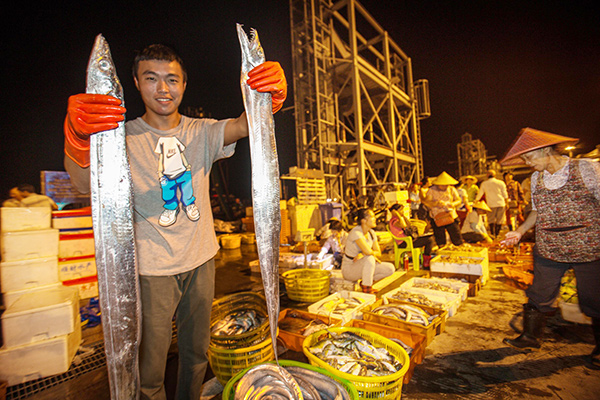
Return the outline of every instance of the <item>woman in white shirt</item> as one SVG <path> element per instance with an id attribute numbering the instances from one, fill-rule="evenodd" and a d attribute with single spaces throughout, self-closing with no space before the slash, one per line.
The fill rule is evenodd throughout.
<path id="1" fill-rule="evenodd" d="M 377 258 L 382 254 L 373 228 L 377 225 L 374 213 L 371 209 L 364 208 L 358 210 L 357 219 L 359 223 L 356 227 L 351 230 L 346 240 L 345 252 L 342 261 L 342 272 L 344 279 L 355 281 L 361 280 L 360 285 L 363 292 L 368 293 L 374 293 L 378 291 L 372 288 L 373 282 L 384 278 L 393 274 L 395 270 L 394 264 L 387 262 L 382 262 Z"/>

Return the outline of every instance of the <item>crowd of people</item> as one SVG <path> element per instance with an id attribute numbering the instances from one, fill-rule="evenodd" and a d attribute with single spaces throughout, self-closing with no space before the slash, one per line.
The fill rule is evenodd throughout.
<path id="1" fill-rule="evenodd" d="M 458 181 L 445 171 L 436 177 L 425 177 L 420 182 L 411 184 L 408 188 L 407 205 L 398 203 L 391 205 L 387 211 L 386 225 L 399 249 L 408 247 L 406 237 L 410 237 L 412 246 L 423 249 L 422 268 L 429 268 L 433 248 L 445 246 L 449 240 L 455 247 L 467 243 L 492 243 L 494 239 L 499 237 L 502 226 L 514 231 L 525 219 L 525 210 L 528 203 L 523 186 L 513 179 L 513 174 L 509 172 L 503 174 L 503 180 L 498 179 L 496 170 L 488 170 L 486 179 L 478 185 L 478 179 L 471 175 L 464 176 Z M 380 250 L 373 230 L 376 226 L 373 209 L 364 206 L 357 211 L 356 225 L 349 234 L 343 229 L 342 222 L 335 218 L 327 222 L 318 235 L 323 243 L 319 258 L 328 253 L 334 253 L 334 266 L 341 267 L 344 277 L 349 280 L 358 281 L 365 292 L 374 293 L 373 282 L 388 276 L 394 272 L 394 266 L 379 260 Z M 420 233 L 416 227 L 417 223 L 425 227 Z"/>
<path id="2" fill-rule="evenodd" d="M 592 329 L 596 345 L 584 364 L 590 369 L 600 369 L 600 297 L 597 290 L 600 284 L 600 166 L 598 162 L 585 159 L 573 159 L 559 153 L 559 145 L 576 143 L 578 139 L 557 135 L 525 127 L 520 133 L 501 162 L 505 166 L 524 163 L 533 169 L 531 176 L 518 183 L 510 171 L 498 178 L 495 170 L 487 170 L 486 179 L 477 186 L 477 178 L 469 175 L 457 180 L 445 172 L 434 178 L 427 177 L 408 188 L 409 218 L 404 214 L 400 203 L 390 207 L 389 230 L 399 246 L 406 246 L 403 236 L 412 236 L 413 246 L 424 247 L 423 267 L 427 269 L 434 241 L 438 247 L 445 246 L 448 237 L 453 244 L 491 242 L 496 238 L 501 246 L 515 246 L 529 231 L 534 230 L 534 282 L 526 291 L 528 301 L 523 307 L 523 332 L 517 337 L 504 339 L 505 343 L 519 350 L 540 349 L 546 317 L 555 311 L 555 301 L 558 295 L 563 275 L 571 268 L 575 274 L 580 308 L 592 321 Z M 347 237 L 345 250 L 340 245 L 344 257 L 341 264 L 343 276 L 350 280 L 360 280 L 363 291 L 373 293 L 372 282 L 392 274 L 395 267 L 379 260 L 380 249 L 373 231 L 375 225 L 373 211 L 367 208 L 360 210 L 358 224 Z M 412 226 L 416 219 L 426 221 L 432 232 L 430 236 L 416 234 Z M 500 232 L 505 225 L 508 230 L 501 238 Z"/>

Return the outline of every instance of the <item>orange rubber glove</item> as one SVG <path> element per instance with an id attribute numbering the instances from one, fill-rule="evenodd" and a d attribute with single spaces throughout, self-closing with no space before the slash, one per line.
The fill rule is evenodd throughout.
<path id="1" fill-rule="evenodd" d="M 119 122 L 124 120 L 125 108 L 120 106 L 121 100 L 109 95 L 89 94 L 83 94 L 71 95 L 68 101 L 67 114 L 64 124 L 65 146 L 64 150 L 66 155 L 77 164 L 84 168 L 88 167 L 90 163 L 89 152 L 90 148 L 89 139 L 90 135 L 103 131 L 117 128 Z"/>
<path id="2" fill-rule="evenodd" d="M 284 72 L 282 68 L 278 62 L 268 61 L 254 68 L 248 73 L 248 78 L 247 83 L 251 88 L 261 92 L 271 92 L 272 98 L 273 114 L 277 112 L 282 106 L 287 96 L 287 84 Z"/>

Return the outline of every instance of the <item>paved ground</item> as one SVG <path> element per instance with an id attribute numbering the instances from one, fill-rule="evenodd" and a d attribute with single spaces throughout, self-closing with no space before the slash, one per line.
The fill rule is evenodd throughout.
<path id="1" fill-rule="evenodd" d="M 491 263 L 490 280 L 477 296 L 468 299 L 454 316 L 448 319 L 445 332 L 437 336 L 427 348 L 425 361 L 416 367 L 411 381 L 403 386 L 402 399 L 564 399 L 600 399 L 600 371 L 590 371 L 583 366 L 583 358 L 591 352 L 594 343 L 590 326 L 572 324 L 562 320 L 559 314 L 550 320 L 546 332 L 547 337 L 540 351 L 527 354 L 518 353 L 502 343 L 502 338 L 517 336 L 508 324 L 525 300 L 523 291 L 512 286 L 501 273 L 501 264 Z M 262 286 L 259 274 L 252 273 L 247 263 L 257 258 L 254 246 L 244 246 L 236 250 L 221 251 L 216 259 L 217 271 L 216 293 L 218 297 L 243 290 L 260 290 Z M 9 390 L 9 399 L 77 399 L 84 397 L 88 400 L 109 399 L 106 367 L 99 367 L 47 387 L 38 388 L 34 395 L 20 395 Z M 208 375 L 204 399 L 221 400 L 222 386 Z M 177 353 L 172 353 L 167 369 L 167 385 L 170 399 L 173 395 L 173 385 L 176 369 Z M 97 329 L 83 331 L 89 342 L 101 338 L 101 332 Z M 302 354 L 287 352 L 280 357 L 307 362 Z M 282 308 L 293 306 L 284 294 L 282 298 Z"/>
<path id="2" fill-rule="evenodd" d="M 549 321 L 545 332 L 546 338 L 540 351 L 522 354 L 502 343 L 502 338 L 517 336 L 508 324 L 515 313 L 520 311 L 522 303 L 526 301 L 523 291 L 509 286 L 499 269 L 500 265 L 492 263 L 491 280 L 476 297 L 470 298 L 462 306 L 456 315 L 448 319 L 445 332 L 439 336 L 428 346 L 424 362 L 416 367 L 414 376 L 403 391 L 403 399 L 505 399 L 516 398 L 539 399 L 600 399 L 600 371 L 591 371 L 583 366 L 584 357 L 590 353 L 593 347 L 593 338 L 590 326 L 578 325 L 563 321 L 559 314 Z"/>

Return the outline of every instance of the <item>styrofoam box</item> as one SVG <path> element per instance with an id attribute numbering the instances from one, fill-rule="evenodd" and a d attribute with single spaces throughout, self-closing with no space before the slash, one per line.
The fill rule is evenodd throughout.
<path id="1" fill-rule="evenodd" d="M 34 292 L 41 291 L 46 291 L 46 290 L 59 288 L 62 286 L 61 282 L 57 282 L 52 284 L 41 286 L 33 288 L 22 289 L 4 293 L 2 293 L 3 302 L 5 307 L 8 308 L 18 300 L 22 295 Z"/>
<path id="2" fill-rule="evenodd" d="M 0 263 L 0 284 L 2 293 L 38 287 L 58 282 L 58 259 L 55 257 L 48 257 L 46 258 L 7 262 Z"/>
<path id="3" fill-rule="evenodd" d="M 296 263 L 300 260 L 304 261 L 304 256 L 303 254 L 293 253 L 280 253 L 279 258 L 279 267 L 282 268 L 292 269 L 296 268 Z"/>
<path id="4" fill-rule="evenodd" d="M 321 260 L 317 259 L 318 253 L 311 253 L 307 255 L 307 259 L 306 268 L 317 269 L 328 270 L 332 268 L 333 254 L 326 254 Z M 305 268 L 304 263 L 304 255 L 300 259 L 296 259 L 295 268 Z"/>
<path id="5" fill-rule="evenodd" d="M 348 280 L 344 279 L 343 275 L 341 270 L 334 270 L 336 269 L 330 271 L 330 293 L 340 292 L 341 291 L 355 291 L 357 284 L 355 281 Z"/>
<path id="6" fill-rule="evenodd" d="M 469 287 L 469 283 L 459 281 L 454 279 L 436 278 L 415 278 L 417 277 L 409 279 L 400 286 L 405 289 L 414 287 L 421 283 L 427 284 L 428 283 L 432 283 L 442 285 L 457 291 L 457 294 L 459 294 L 462 302 L 467 300 Z M 450 293 L 452 292 L 438 291 L 444 293 Z"/>
<path id="7" fill-rule="evenodd" d="M 5 262 L 17 261 L 31 259 L 51 257 L 58 257 L 58 252 L 59 230 L 51 228 L 48 229 L 24 231 L 6 232 L 1 232 L 1 250 L 2 260 Z"/>
<path id="8" fill-rule="evenodd" d="M 23 295 L 8 308 L 1 317 L 4 346 L 13 347 L 51 338 L 56 336 L 65 335 L 73 332 L 79 323 L 79 301 L 77 288 L 61 287 L 44 291 L 37 291 Z"/>
<path id="9" fill-rule="evenodd" d="M 67 233 L 61 233 L 59 238 L 58 247 L 59 247 L 58 254 L 59 258 L 71 258 L 87 256 L 95 256 L 95 246 L 93 233 L 87 229 L 83 231 L 75 231 Z"/>
<path id="10" fill-rule="evenodd" d="M 586 315 L 582 313 L 578 303 L 569 303 L 559 300 L 558 305 L 561 311 L 562 318 L 567 321 L 582 324 L 592 324 L 591 318 Z"/>
<path id="11" fill-rule="evenodd" d="M 70 287 L 78 289 L 79 299 L 86 299 L 99 296 L 99 292 L 98 281 L 97 276 L 93 276 L 62 282 L 63 286 Z"/>
<path id="12" fill-rule="evenodd" d="M 399 203 L 405 203 L 408 198 L 408 191 L 406 190 L 397 190 L 399 191 L 384 192 L 384 197 L 386 201 L 390 204 Z"/>
<path id="13" fill-rule="evenodd" d="M 458 310 L 459 307 L 462 303 L 461 298 L 458 294 L 446 293 L 439 291 L 434 291 L 411 287 L 405 288 L 399 287 L 382 295 L 383 298 L 389 297 L 390 298 L 394 296 L 397 292 L 402 290 L 408 292 L 425 295 L 429 300 L 437 304 L 435 308 L 440 308 L 448 312 L 448 317 L 454 316 Z"/>
<path id="14" fill-rule="evenodd" d="M 438 255 L 453 255 L 474 258 L 488 258 L 489 253 L 487 247 L 469 246 L 472 251 L 456 250 L 450 250 L 443 248 L 439 249 L 437 252 Z"/>
<path id="15" fill-rule="evenodd" d="M 341 291 L 330 295 L 308 307 L 308 312 L 315 314 L 331 316 L 333 318 L 340 319 L 343 325 L 354 319 L 360 319 L 361 315 L 360 310 L 376 301 L 376 296 L 373 294 L 369 294 L 360 292 L 346 291 Z M 325 304 L 332 301 L 336 301 L 341 298 L 348 299 L 353 297 L 362 299 L 364 301 L 361 305 L 341 313 L 333 313 L 320 307 Z"/>
<path id="16" fill-rule="evenodd" d="M 430 269 L 433 272 L 440 272 L 457 273 L 471 275 L 481 276 L 482 284 L 486 284 L 489 279 L 489 262 L 487 256 L 484 258 L 474 257 L 477 261 L 477 263 L 450 263 L 441 261 L 444 259 L 442 255 L 438 255 L 431 260 Z"/>
<path id="17" fill-rule="evenodd" d="M 47 229 L 51 227 L 51 209 L 48 207 L 0 207 L 0 228 L 2 232 L 9 231 L 38 230 Z"/>
<path id="18" fill-rule="evenodd" d="M 53 211 L 52 214 L 52 227 L 57 229 L 64 230 L 88 228 L 92 228 L 91 208 L 83 208 L 85 209 Z"/>
<path id="19" fill-rule="evenodd" d="M 76 257 L 78 258 L 60 259 L 58 261 L 58 277 L 60 281 L 66 281 L 88 277 L 95 276 L 97 273 L 95 258 L 93 257 Z"/>
<path id="20" fill-rule="evenodd" d="M 79 323 L 76 328 L 72 333 L 41 341 L 26 345 L 9 348 L 3 347 L 0 351 L 0 380 L 4 380 L 8 382 L 8 386 L 12 386 L 29 381 L 67 372 L 80 345 L 81 341 L 81 328 Z"/>

